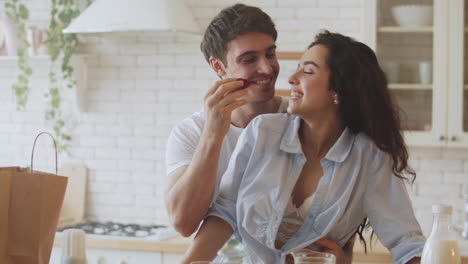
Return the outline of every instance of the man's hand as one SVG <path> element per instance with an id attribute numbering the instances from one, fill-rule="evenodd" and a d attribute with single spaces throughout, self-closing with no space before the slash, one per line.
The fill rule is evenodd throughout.
<path id="1" fill-rule="evenodd" d="M 344 246 L 342 249 L 335 241 L 328 239 L 324 238 L 317 240 L 319 241 L 314 242 L 314 245 L 318 245 L 322 247 L 322 252 L 330 253 L 335 255 L 336 257 L 336 263 L 339 264 L 352 264 L 353 250 L 356 235 L 353 235 Z"/>
<path id="2" fill-rule="evenodd" d="M 247 104 L 247 100 L 240 98 L 247 93 L 247 89 L 238 89 L 244 86 L 244 81 L 231 78 L 220 80 L 219 79 L 207 93 L 204 98 L 205 104 L 206 121 L 204 129 L 204 132 L 210 134 L 209 136 L 220 136 L 223 138 L 228 132 L 231 121 L 231 114 L 233 110 L 243 105 Z M 213 135 L 210 133 L 217 133 Z"/>
<path id="3" fill-rule="evenodd" d="M 244 86 L 244 81 L 232 79 L 225 79 L 217 82 L 207 93 L 205 97 L 205 108 L 206 120 L 202 134 L 189 165 L 180 167 L 168 176 L 165 193 L 165 201 L 168 214 L 171 222 L 175 229 L 183 236 L 189 236 L 195 231 L 206 214 L 212 201 L 217 181 L 217 169 L 223 140 L 229 129 L 232 111 L 238 107 L 247 103 L 245 99 L 240 98 L 247 93 L 246 89 L 238 89 Z"/>

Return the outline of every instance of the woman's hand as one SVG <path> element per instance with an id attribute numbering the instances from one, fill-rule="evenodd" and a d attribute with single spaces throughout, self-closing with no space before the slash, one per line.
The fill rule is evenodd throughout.
<path id="1" fill-rule="evenodd" d="M 335 241 L 325 238 L 319 239 L 318 241 L 314 242 L 314 245 L 318 245 L 322 247 L 322 252 L 330 253 L 335 255 L 336 257 L 336 263 L 339 264 L 351 264 L 352 262 L 353 254 L 353 250 L 355 239 L 355 235 L 353 235 L 344 246 L 342 249 Z"/>

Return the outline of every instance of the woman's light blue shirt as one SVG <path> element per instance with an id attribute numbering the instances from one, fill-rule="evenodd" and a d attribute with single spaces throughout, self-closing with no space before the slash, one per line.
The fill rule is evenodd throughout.
<path id="1" fill-rule="evenodd" d="M 226 171 L 222 178 L 218 196 L 209 213 L 225 220 L 231 225 L 237 237 L 243 242 L 250 254 L 252 263 L 282 263 L 286 255 L 293 251 L 310 245 L 320 238 L 325 237 L 335 241 L 342 246 L 349 240 L 365 217 L 369 218 L 370 224 L 383 245 L 389 249 L 394 263 L 405 263 L 415 256 L 420 256 L 425 240 L 414 214 L 404 182 L 393 174 L 391 157 L 376 146 L 371 139 L 362 133 L 355 135 L 347 127 L 337 141 L 321 161 L 323 174 L 316 189 L 312 204 L 301 228 L 279 249 L 275 248 L 276 235 L 292 191 L 306 161 L 298 135 L 301 118 L 287 114 L 268 114 L 259 116 L 252 121 L 241 135 Z"/>

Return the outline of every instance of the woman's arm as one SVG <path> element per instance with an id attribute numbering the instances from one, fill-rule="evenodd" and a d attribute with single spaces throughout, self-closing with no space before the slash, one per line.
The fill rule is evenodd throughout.
<path id="1" fill-rule="evenodd" d="M 215 258 L 219 249 L 223 246 L 233 233 L 231 226 L 224 220 L 218 217 L 214 216 L 208 216 L 204 221 L 201 227 L 184 256 L 184 258 L 181 264 L 188 264 L 194 261 L 207 261 L 211 260 Z"/>
<path id="2" fill-rule="evenodd" d="M 418 257 L 416 257 L 412 259 L 408 262 L 406 263 L 409 264 L 420 264 L 420 258 Z"/>

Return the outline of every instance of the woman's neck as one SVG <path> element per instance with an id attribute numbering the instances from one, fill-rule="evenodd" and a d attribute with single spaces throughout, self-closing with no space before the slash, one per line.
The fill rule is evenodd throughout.
<path id="1" fill-rule="evenodd" d="M 332 147 L 341 135 L 345 128 L 343 123 L 340 119 L 336 118 L 328 119 L 303 119 L 299 131 L 299 135 L 303 151 L 306 157 L 322 159 L 328 152 Z"/>

